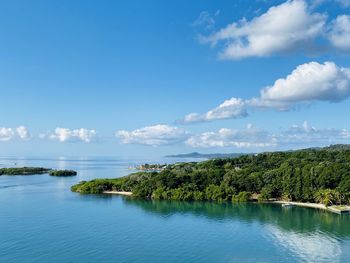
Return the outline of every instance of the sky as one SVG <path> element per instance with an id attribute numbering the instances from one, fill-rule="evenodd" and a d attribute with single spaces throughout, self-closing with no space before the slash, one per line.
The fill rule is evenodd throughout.
<path id="1" fill-rule="evenodd" d="M 0 156 L 157 156 L 198 151 L 204 153 L 223 152 L 257 152 L 295 149 L 350 142 L 350 101 L 350 0 L 275 0 L 163 1 L 159 0 L 145 1 L 82 1 L 13 0 L 0 2 Z"/>

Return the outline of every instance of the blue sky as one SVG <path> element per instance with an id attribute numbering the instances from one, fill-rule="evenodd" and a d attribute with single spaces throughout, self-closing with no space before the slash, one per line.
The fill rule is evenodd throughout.
<path id="1" fill-rule="evenodd" d="M 350 0 L 242 1 L 102 1 L 14 1 L 0 2 L 0 94 L 1 98 L 0 155 L 103 155 L 124 156 L 141 155 L 160 156 L 166 154 L 197 151 L 204 152 L 250 152 L 300 148 L 350 142 L 350 127 L 346 120 L 350 112 L 350 28 Z"/>

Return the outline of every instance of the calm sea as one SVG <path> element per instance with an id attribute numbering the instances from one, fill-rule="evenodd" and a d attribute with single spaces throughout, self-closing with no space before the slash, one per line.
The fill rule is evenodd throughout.
<path id="1" fill-rule="evenodd" d="M 183 202 L 141 201 L 118 196 L 85 196 L 70 192 L 70 186 L 79 181 L 95 178 L 106 178 L 123 176 L 129 173 L 128 166 L 138 164 L 147 160 L 72 158 L 49 159 L 31 158 L 0 158 L 0 167 L 27 166 L 39 166 L 63 169 L 74 169 L 78 171 L 78 176 L 69 178 L 57 178 L 46 175 L 24 176 L 0 176 L 0 262 L 41 262 L 46 263 L 87 262 L 184 262 L 350 262 L 350 216 L 346 215 L 341 216 L 306 208 L 283 209 L 278 205 L 256 204 L 238 204 L 199 202 L 191 203 Z M 165 160 L 153 160 L 159 162 Z"/>

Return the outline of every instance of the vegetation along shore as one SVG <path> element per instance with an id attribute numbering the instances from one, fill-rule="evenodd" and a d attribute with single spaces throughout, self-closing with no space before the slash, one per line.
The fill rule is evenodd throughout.
<path id="1" fill-rule="evenodd" d="M 90 181 L 84 181 L 71 187 L 72 191 L 84 194 L 99 194 L 107 191 L 126 192 L 132 192 L 133 197 L 162 200 L 177 200 L 190 201 L 195 200 L 245 202 L 255 199 L 259 201 L 278 200 L 322 204 L 326 207 L 334 205 L 345 207 L 350 203 L 350 149 L 339 146 L 317 149 L 309 149 L 286 152 L 263 153 L 255 155 L 247 155 L 236 158 L 215 159 L 197 163 L 195 162 L 173 164 L 158 172 L 137 172 L 124 177 L 113 179 L 97 179 Z"/>

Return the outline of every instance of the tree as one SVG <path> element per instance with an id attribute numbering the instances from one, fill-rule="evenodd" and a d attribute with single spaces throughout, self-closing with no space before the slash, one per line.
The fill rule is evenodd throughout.
<path id="1" fill-rule="evenodd" d="M 320 203 L 324 204 L 325 206 L 329 206 L 335 204 L 339 199 L 339 194 L 337 191 L 330 189 L 324 189 L 316 192 L 315 196 L 315 200 Z"/>

